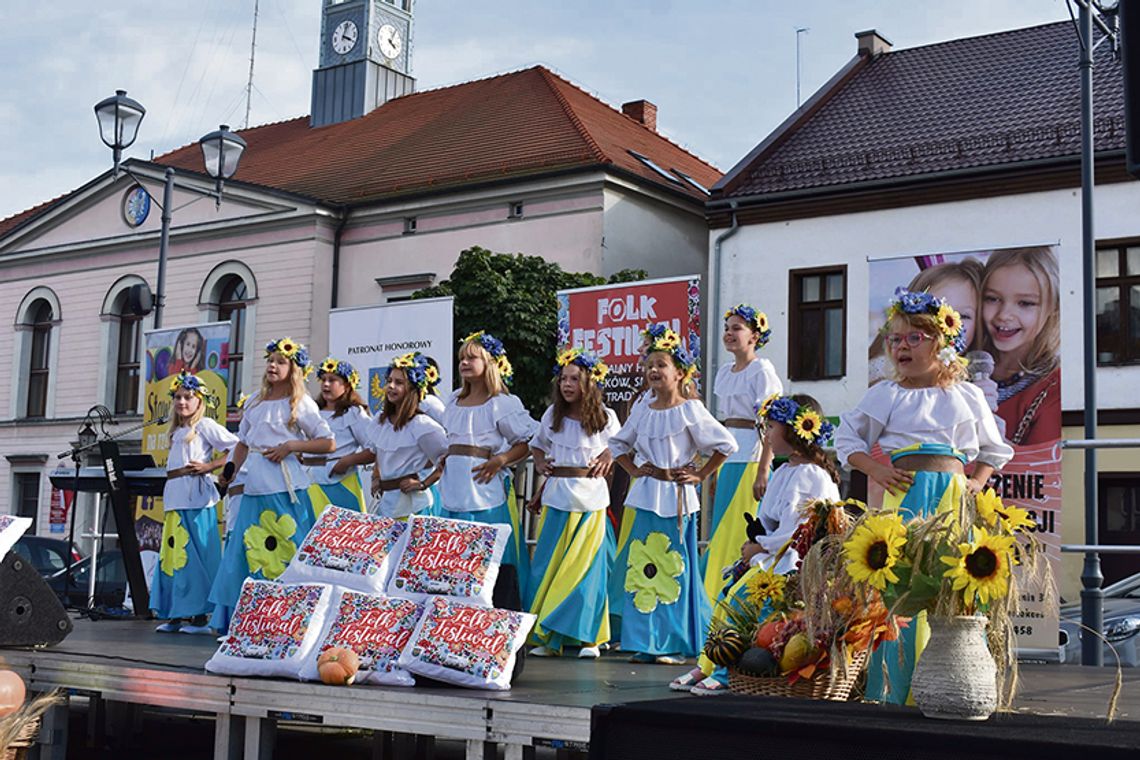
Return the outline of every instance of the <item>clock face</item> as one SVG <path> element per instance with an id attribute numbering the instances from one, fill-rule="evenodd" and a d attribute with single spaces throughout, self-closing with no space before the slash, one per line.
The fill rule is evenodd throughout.
<path id="1" fill-rule="evenodd" d="M 398 57 L 402 49 L 403 40 L 399 31 L 395 26 L 388 24 L 384 24 L 378 29 L 377 38 L 380 52 L 385 58 L 390 60 Z"/>
<path id="2" fill-rule="evenodd" d="M 125 193 L 122 203 L 122 213 L 125 221 L 132 229 L 139 226 L 148 218 L 151 202 L 151 198 L 148 192 L 142 187 L 137 185 Z"/>
<path id="3" fill-rule="evenodd" d="M 356 24 L 350 20 L 344 20 L 334 30 L 332 35 L 331 42 L 333 49 L 337 54 L 343 55 L 348 53 L 354 48 L 357 41 L 358 31 Z"/>

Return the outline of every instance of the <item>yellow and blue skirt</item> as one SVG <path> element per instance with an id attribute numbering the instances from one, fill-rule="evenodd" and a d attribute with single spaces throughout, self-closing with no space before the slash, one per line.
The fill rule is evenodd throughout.
<path id="1" fill-rule="evenodd" d="M 218 528 L 218 511 L 216 505 L 202 508 L 181 510 L 171 509 L 165 512 L 159 561 L 155 568 L 151 586 L 150 607 L 158 619 L 190 618 L 209 614 L 213 607 L 208 597 L 222 558 L 222 546 Z"/>
<path id="2" fill-rule="evenodd" d="M 724 462 L 718 470 L 707 547 L 700 559 L 700 567 L 704 587 L 710 602 L 715 602 L 722 589 L 724 583 L 722 571 L 740 558 L 741 547 L 748 539 L 744 514 L 757 515 L 758 503 L 753 497 L 752 487 L 758 471 L 759 462 Z"/>
<path id="3" fill-rule="evenodd" d="M 914 704 L 910 694 L 910 685 L 915 666 L 929 639 L 929 629 L 925 612 L 920 612 L 906 627 L 901 629 L 897 640 L 884 642 L 871 654 L 865 693 L 866 699 L 895 704 Z M 914 482 L 903 494 L 884 493 L 883 510 L 898 510 L 907 520 L 923 517 L 956 508 L 966 491 L 966 478 L 961 473 L 929 471 L 917 471 L 914 475 Z M 906 456 L 915 455 L 952 456 L 965 463 L 966 459 L 961 452 L 948 445 L 923 443 L 891 451 L 891 464 L 906 469 Z"/>
<path id="4" fill-rule="evenodd" d="M 326 484 L 314 483 L 309 486 L 308 493 L 312 504 L 314 519 L 318 518 L 329 504 L 343 508 L 366 513 L 366 501 L 363 487 L 358 468 L 354 468 L 348 473 L 339 482 Z"/>
<path id="5" fill-rule="evenodd" d="M 437 516 L 448 519 L 463 520 L 487 524 L 506 524 L 511 526 L 511 535 L 504 550 L 501 564 L 515 567 L 518 579 L 518 600 L 522 600 L 529 581 L 530 557 L 523 530 L 519 507 L 512 480 L 506 479 L 507 490 L 505 502 L 494 508 L 483 510 L 466 512 L 449 510 L 441 506 Z"/>
<path id="6" fill-rule="evenodd" d="M 531 636 L 531 643 L 559 651 L 566 645 L 594 646 L 608 642 L 610 637 L 607 592 L 610 565 L 607 556 L 607 527 L 609 523 L 604 509 L 590 512 L 572 512 L 546 506 L 539 520 L 537 543 L 524 605 L 538 618 Z"/>

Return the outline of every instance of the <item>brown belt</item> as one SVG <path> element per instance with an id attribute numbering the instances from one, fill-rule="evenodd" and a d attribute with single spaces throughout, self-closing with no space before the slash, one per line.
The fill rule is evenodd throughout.
<path id="1" fill-rule="evenodd" d="M 322 466 L 328 463 L 328 457 L 324 456 L 308 456 L 298 455 L 298 458 L 302 465 L 307 466 Z"/>
<path id="2" fill-rule="evenodd" d="M 185 466 L 167 471 L 166 478 L 169 482 L 169 480 L 175 479 L 196 474 L 190 466 Z"/>
<path id="3" fill-rule="evenodd" d="M 661 468 L 650 463 L 645 463 L 641 468 L 649 470 L 648 476 L 661 481 L 670 482 L 674 482 L 674 474 L 684 468 Z"/>
<path id="4" fill-rule="evenodd" d="M 228 487 L 226 493 L 227 496 L 235 496 L 242 495 L 244 491 L 244 484 L 233 484 Z"/>
<path id="5" fill-rule="evenodd" d="M 382 491 L 392 491 L 400 489 L 400 482 L 405 479 L 411 477 L 418 477 L 417 473 L 413 472 L 405 475 L 390 479 L 382 479 L 378 481 L 378 490 Z"/>
<path id="6" fill-rule="evenodd" d="M 899 469 L 911 471 L 949 472 L 953 473 L 964 474 L 964 467 L 960 460 L 953 456 L 929 454 L 913 454 L 895 458 L 893 465 Z"/>
<path id="7" fill-rule="evenodd" d="M 722 423 L 726 428 L 747 429 L 756 429 L 756 424 L 755 420 L 744 418 L 728 418 L 722 421 Z"/>
<path id="8" fill-rule="evenodd" d="M 549 477 L 574 478 L 581 478 L 590 477 L 590 468 L 586 467 L 555 466 L 550 470 Z"/>
<path id="9" fill-rule="evenodd" d="M 449 444 L 447 451 L 447 455 L 453 455 L 466 456 L 483 459 L 489 459 L 493 456 L 492 448 L 462 444 Z"/>
<path id="10" fill-rule="evenodd" d="M 685 515 L 684 492 L 684 485 L 673 481 L 673 474 L 685 468 L 662 468 L 647 462 L 641 467 L 648 470 L 648 476 L 661 481 L 674 483 L 676 490 L 677 527 L 679 540 L 683 540 L 683 519 Z"/>

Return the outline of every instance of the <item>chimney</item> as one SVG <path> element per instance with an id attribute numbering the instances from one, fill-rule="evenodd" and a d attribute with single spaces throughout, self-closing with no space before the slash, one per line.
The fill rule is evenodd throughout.
<path id="1" fill-rule="evenodd" d="M 857 40 L 857 51 L 859 56 L 869 56 L 876 59 L 880 54 L 891 51 L 892 43 L 886 38 L 873 29 L 859 32 L 854 35 Z"/>
<path id="2" fill-rule="evenodd" d="M 622 112 L 645 126 L 651 130 L 656 131 L 657 113 L 657 106 L 646 100 L 642 99 L 625 103 L 622 106 Z"/>

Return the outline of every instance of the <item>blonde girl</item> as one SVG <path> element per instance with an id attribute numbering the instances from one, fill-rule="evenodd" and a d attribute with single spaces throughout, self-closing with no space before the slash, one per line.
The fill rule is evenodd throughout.
<path id="1" fill-rule="evenodd" d="M 245 402 L 233 459 L 236 471 L 244 471 L 244 490 L 231 536 L 225 548 L 222 563 L 209 596 L 215 606 L 211 623 L 216 630 L 226 631 L 245 578 L 273 579 L 280 575 L 294 555 L 296 548 L 315 522 L 309 491 L 310 478 L 297 455 L 331 454 L 337 446 L 331 430 L 305 389 L 305 379 L 312 369 L 306 347 L 289 337 L 269 342 L 265 349 L 266 368 L 259 391 Z"/>
<path id="2" fill-rule="evenodd" d="M 358 467 L 374 462 L 374 454 L 366 448 L 373 423 L 367 412 L 367 405 L 357 392 L 360 384 L 359 374 L 349 362 L 328 356 L 317 368 L 321 391 L 315 399 L 322 418 L 327 422 L 336 442 L 336 450 L 328 456 L 308 455 L 301 457 L 302 463 L 307 466 L 313 483 L 309 491 L 316 517 L 330 504 L 351 510 L 365 511 L 365 495 Z"/>
<path id="3" fill-rule="evenodd" d="M 205 622 L 212 609 L 208 596 L 222 556 L 217 513 L 218 493 L 210 474 L 224 466 L 226 458 L 213 458 L 234 448 L 239 438 L 205 414 L 206 408 L 217 408 L 218 402 L 200 378 L 182 370 L 169 387 L 172 403 L 166 483 L 163 492 L 164 520 L 159 563 L 155 566 L 150 603 L 155 616 L 166 621 L 156 628 L 160 632 L 211 633 Z"/>

